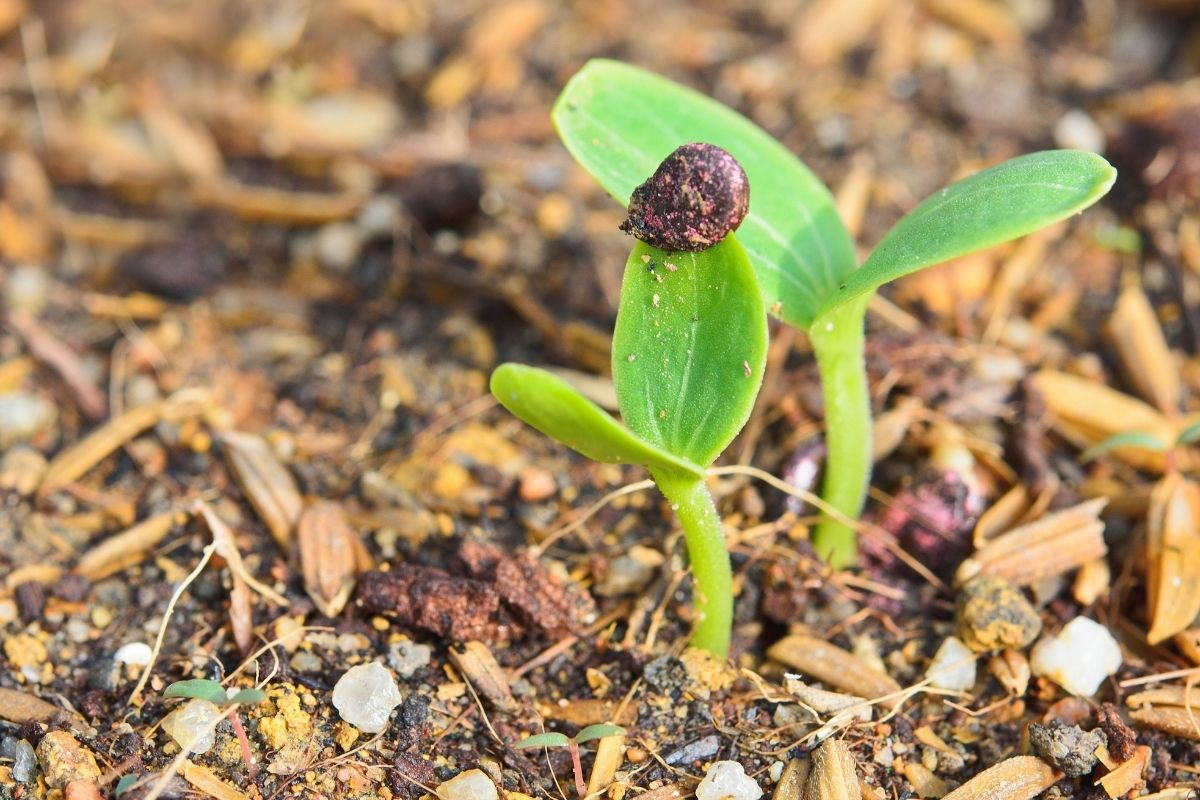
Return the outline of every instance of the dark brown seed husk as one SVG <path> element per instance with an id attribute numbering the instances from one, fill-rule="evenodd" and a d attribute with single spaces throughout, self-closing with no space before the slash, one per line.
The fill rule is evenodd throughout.
<path id="1" fill-rule="evenodd" d="M 634 190 L 630 202 L 628 217 L 619 228 L 650 245 L 669 252 L 698 252 L 715 245 L 741 224 L 748 210 L 749 185 L 745 172 L 735 158 L 722 148 L 707 143 L 690 143 L 679 147 L 665 159 L 650 178 Z"/>

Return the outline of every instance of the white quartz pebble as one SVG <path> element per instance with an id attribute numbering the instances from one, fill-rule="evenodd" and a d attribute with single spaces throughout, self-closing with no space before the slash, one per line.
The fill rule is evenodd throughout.
<path id="1" fill-rule="evenodd" d="M 1085 617 L 1077 617 L 1069 623 L 1055 636 L 1046 636 L 1033 647 L 1030 660 L 1031 671 L 1035 675 L 1047 677 L 1072 694 L 1087 697 L 1093 695 L 1107 677 L 1115 673 L 1122 664 L 1122 656 L 1118 643 L 1105 626 Z"/>
<path id="2" fill-rule="evenodd" d="M 720 761 L 712 764 L 708 769 L 704 778 L 698 786 L 695 793 L 697 800 L 758 800 L 764 793 L 754 780 L 745 774 L 743 766 L 736 761 Z"/>
<path id="3" fill-rule="evenodd" d="M 952 636 L 945 639 L 934 656 L 925 674 L 932 686 L 946 690 L 967 691 L 974 685 L 976 678 L 976 666 L 975 653 L 957 638 Z"/>
<path id="4" fill-rule="evenodd" d="M 115 662 L 123 664 L 128 664 L 136 666 L 143 666 L 150 663 L 153 657 L 153 652 L 149 645 L 142 642 L 133 642 L 122 646 L 116 652 L 113 657 Z"/>
<path id="5" fill-rule="evenodd" d="M 374 661 L 367 664 L 354 667 L 343 674 L 334 687 L 332 701 L 342 720 L 367 733 L 381 733 L 386 729 L 391 712 L 402 700 L 394 675 L 379 662 Z"/>
<path id="6" fill-rule="evenodd" d="M 166 717 L 162 723 L 162 728 L 183 750 L 187 750 L 194 754 L 205 754 L 213 745 L 215 728 L 222 715 L 222 711 L 213 703 L 206 700 L 193 699 Z"/>
<path id="7" fill-rule="evenodd" d="M 438 786 L 436 792 L 439 800 L 498 800 L 498 792 L 495 786 L 485 773 L 478 769 L 473 769 L 463 772 Z"/>

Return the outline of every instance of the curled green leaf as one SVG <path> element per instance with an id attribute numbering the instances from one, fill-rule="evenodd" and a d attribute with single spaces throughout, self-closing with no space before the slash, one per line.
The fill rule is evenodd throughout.
<path id="1" fill-rule="evenodd" d="M 1085 450 L 1080 456 L 1080 462 L 1091 461 L 1104 454 L 1119 449 L 1139 449 L 1157 452 L 1162 452 L 1167 449 L 1167 445 L 1155 435 L 1144 432 L 1127 432 L 1111 436 Z"/>
<path id="2" fill-rule="evenodd" d="M 579 731 L 573 738 L 577 744 L 582 744 L 588 741 L 601 738 L 624 735 L 626 731 L 623 727 L 611 724 L 595 724 L 586 727 Z"/>
<path id="3" fill-rule="evenodd" d="M 190 679 L 173 683 L 164 690 L 163 696 L 168 698 L 175 697 L 182 697 L 205 700 L 218 705 L 225 705 L 230 701 L 224 688 L 216 681 L 205 679 Z"/>

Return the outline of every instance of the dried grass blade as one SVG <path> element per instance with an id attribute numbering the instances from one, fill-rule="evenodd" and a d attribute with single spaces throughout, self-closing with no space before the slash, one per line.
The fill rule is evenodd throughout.
<path id="1" fill-rule="evenodd" d="M 190 784 L 203 794 L 221 800 L 249 800 L 249 795 L 245 794 L 219 778 L 208 768 L 189 761 L 184 761 L 179 770 L 179 774 Z"/>
<path id="2" fill-rule="evenodd" d="M 284 608 L 290 604 L 287 599 L 267 586 L 256 580 L 247 569 L 236 546 L 232 530 L 213 510 L 209 504 L 201 500 L 196 502 L 195 508 L 203 517 L 212 535 L 217 554 L 224 558 L 235 578 L 241 580 L 251 589 L 266 599 Z"/>
<path id="3" fill-rule="evenodd" d="M 301 565 L 306 591 L 322 614 L 331 618 L 337 616 L 345 606 L 354 589 L 356 578 L 362 568 L 369 569 L 369 565 L 360 565 L 362 542 L 350 527 L 343 508 L 335 502 L 322 501 L 313 505 L 302 514 L 296 528 Z"/>
<path id="4" fill-rule="evenodd" d="M 290 473 L 278 460 L 266 442 L 260 436 L 234 431 L 226 431 L 220 434 L 227 460 L 235 478 L 250 502 L 282 550 L 286 553 L 290 548 L 294 528 L 300 517 L 303 507 L 302 498 Z"/>
<path id="5" fill-rule="evenodd" d="M 110 575 L 133 562 L 164 539 L 176 524 L 182 521 L 180 512 L 174 510 L 154 515 L 111 537 L 86 552 L 75 567 L 76 573 L 94 581 Z"/>
<path id="6" fill-rule="evenodd" d="M 38 495 L 43 496 L 71 484 L 120 447 L 161 420 L 167 402 L 159 402 L 131 409 L 106 423 L 53 459 L 47 468 L 38 490 Z"/>
<path id="7" fill-rule="evenodd" d="M 1015 756 L 985 770 L 942 798 L 942 800 L 1030 800 L 1059 780 L 1063 776 L 1036 756 Z"/>
<path id="8" fill-rule="evenodd" d="M 1054 428 L 1080 444 L 1090 446 L 1118 433 L 1133 431 L 1148 433 L 1164 442 L 1172 442 L 1177 434 L 1176 426 L 1163 414 L 1152 406 L 1095 381 L 1066 373 L 1044 370 L 1034 376 L 1034 385 L 1045 401 L 1047 408 L 1054 418 Z M 1136 449 L 1114 449 L 1113 454 L 1132 466 L 1162 470 L 1164 463 L 1161 455 Z"/>
<path id="9" fill-rule="evenodd" d="M 1022 586 L 1077 568 L 1092 560 L 1104 556 L 1107 550 L 1103 537 L 1104 524 L 1097 517 L 1108 501 L 1102 497 L 1046 516 L 1039 520 L 1019 527 L 993 539 L 960 566 L 955 578 L 960 584 L 979 574 L 996 575 L 1015 585 Z"/>
<path id="10" fill-rule="evenodd" d="M 1176 473 L 1170 473 L 1153 489 L 1147 521 L 1147 602 L 1151 623 L 1147 638 L 1150 644 L 1156 644 L 1188 628 L 1200 612 L 1200 486 Z"/>
<path id="11" fill-rule="evenodd" d="M 874 669 L 852 654 L 819 638 L 802 634 L 793 634 L 782 638 L 768 649 L 768 657 L 807 675 L 852 694 L 872 699 L 898 694 L 902 687 L 889 676 Z"/>
<path id="12" fill-rule="evenodd" d="M 1131 284 L 1122 291 L 1107 325 L 1107 333 L 1116 348 L 1124 372 L 1139 395 L 1167 415 L 1177 413 L 1181 394 L 1182 380 L 1178 366 L 1170 351 L 1161 327 L 1152 306 L 1139 285 Z"/>

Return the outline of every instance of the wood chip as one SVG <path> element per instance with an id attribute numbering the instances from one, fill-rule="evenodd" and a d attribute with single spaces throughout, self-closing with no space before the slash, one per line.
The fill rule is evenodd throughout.
<path id="1" fill-rule="evenodd" d="M 279 461 L 267 443 L 260 436 L 236 431 L 225 431 L 220 435 L 226 457 L 234 476 L 245 495 L 282 550 L 289 553 L 294 528 L 303 510 L 303 502 L 293 477 Z"/>
<path id="2" fill-rule="evenodd" d="M 901 691 L 900 685 L 889 676 L 874 669 L 850 653 L 822 639 L 802 634 L 792 634 L 775 643 L 768 651 L 768 657 L 825 683 L 852 694 L 871 699 L 898 695 Z M 900 701 L 895 697 L 888 705 L 894 705 Z"/>
<path id="3" fill-rule="evenodd" d="M 95 582 L 141 560 L 146 552 L 157 546 L 182 519 L 181 512 L 169 511 L 149 517 L 124 531 L 108 538 L 100 544 L 86 551 L 73 571 Z"/>
<path id="4" fill-rule="evenodd" d="M 845 743 L 838 739 L 829 739 L 812 753 L 812 764 L 805 791 L 805 800 L 859 800 L 859 783 L 854 759 Z"/>
<path id="5" fill-rule="evenodd" d="M 1200 611 L 1200 485 L 1175 472 L 1167 474 L 1154 488 L 1147 517 L 1146 554 L 1147 606 L 1151 626 L 1146 638 L 1150 644 L 1156 644 L 1188 628 Z"/>
<path id="6" fill-rule="evenodd" d="M 1036 756 L 1014 756 L 981 772 L 941 799 L 943 800 L 1030 800 L 1061 779 L 1062 775 Z"/>
<path id="7" fill-rule="evenodd" d="M 606 736 L 599 740 L 593 765 L 587 785 L 587 797 L 599 797 L 613 782 L 616 772 L 624 761 L 625 743 L 625 736 Z"/>
<path id="8" fill-rule="evenodd" d="M 357 533 L 350 528 L 345 512 L 340 504 L 322 500 L 304 511 L 297 525 L 297 539 L 306 592 L 323 615 L 334 618 L 341 612 L 352 594 L 360 567 L 357 555 L 362 545 Z"/>
<path id="9" fill-rule="evenodd" d="M 1149 761 L 1152 750 L 1144 745 L 1138 745 L 1133 756 L 1097 781 L 1111 800 L 1115 800 L 1126 795 L 1142 783 L 1142 776 Z"/>
<path id="10" fill-rule="evenodd" d="M 249 800 L 249 796 L 219 778 L 208 768 L 185 759 L 179 770 L 179 774 L 189 783 L 199 791 L 218 800 Z"/>
<path id="11" fill-rule="evenodd" d="M 909 781 L 917 795 L 922 798 L 939 798 L 946 794 L 948 790 L 947 784 L 921 763 L 904 759 L 900 767 L 900 771 Z"/>
<path id="12" fill-rule="evenodd" d="M 1184 738 L 1200 741 L 1200 686 L 1165 685 L 1131 695 L 1124 700 L 1131 709 L 1130 717 L 1141 724 Z"/>
<path id="13" fill-rule="evenodd" d="M 1037 521 L 1024 525 L 993 539 L 961 564 L 956 574 L 956 581 L 961 584 L 980 574 L 995 575 L 1016 586 L 1025 586 L 1077 568 L 1106 554 L 1107 550 L 1103 537 L 1104 525 L 1098 517 L 1108 500 L 1100 498 L 1048 515 Z"/>
<path id="14" fill-rule="evenodd" d="M 511 710 L 516 707 L 516 702 L 512 694 L 507 673 L 499 664 L 488 647 L 480 641 L 468 641 L 459 648 L 451 648 L 448 652 L 449 659 L 478 694 L 489 701 L 496 708 L 503 711 Z"/>
<path id="15" fill-rule="evenodd" d="M 1121 292 L 1105 330 L 1116 350 L 1125 375 L 1139 395 L 1166 414 L 1171 415 L 1178 411 L 1182 390 L 1182 380 L 1178 365 L 1171 353 L 1153 307 L 1139 285 L 1132 283 Z"/>
<path id="16" fill-rule="evenodd" d="M 870 38 L 873 28 L 879 23 L 890 4 L 885 0 L 819 0 L 807 5 L 796 18 L 792 36 L 793 48 L 800 59 L 809 66 L 822 67 L 834 64 L 850 51 L 864 43 Z"/>
<path id="17" fill-rule="evenodd" d="M 1019 27 L 1011 12 L 1005 5 L 989 0 L 921 0 L 921 5 L 926 11 L 947 23 L 981 40 L 1004 46 L 1014 46 L 1020 44 L 1023 38 Z"/>

